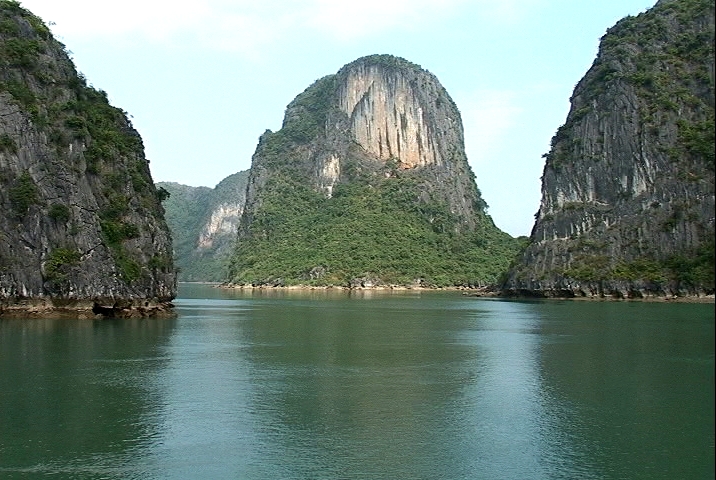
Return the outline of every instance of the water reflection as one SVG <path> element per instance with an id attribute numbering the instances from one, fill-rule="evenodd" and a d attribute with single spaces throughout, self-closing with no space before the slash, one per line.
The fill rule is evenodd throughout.
<path id="1" fill-rule="evenodd" d="M 148 479 L 221 478 L 281 479 L 298 478 L 458 478 L 515 479 L 709 478 L 713 471 L 714 333 L 712 306 L 555 302 L 514 302 L 476 299 L 448 293 L 348 295 L 344 292 L 273 293 L 224 291 L 204 286 L 181 286 L 177 319 L 94 321 L 0 321 L 0 477 L 34 478 L 53 473 L 62 478 L 137 478 Z"/>
<path id="2" fill-rule="evenodd" d="M 580 471 L 577 465 L 567 465 L 569 442 L 560 429 L 559 408 L 555 408 L 541 383 L 539 329 L 540 317 L 529 304 L 464 300 L 452 296 L 426 295 L 420 298 L 380 296 L 369 301 L 349 299 L 318 304 L 310 300 L 271 301 L 245 315 L 241 330 L 253 386 L 252 411 L 261 429 L 258 436 L 268 458 L 292 458 L 284 466 L 270 465 L 272 475 L 281 470 L 283 478 L 318 478 L 366 476 L 373 478 L 472 478 L 478 471 L 487 478 L 516 478 L 529 471 L 532 478 L 554 478 L 555 471 Z"/>
<path id="3" fill-rule="evenodd" d="M 0 321 L 0 456 L 0 476 L 21 476 L 25 478 L 53 474 L 75 478 L 95 478 L 101 471 L 104 478 L 135 478 L 131 460 L 155 435 L 154 427 L 141 421 L 152 405 L 152 392 L 146 389 L 147 376 L 160 369 L 167 360 L 158 353 L 157 344 L 169 334 L 174 325 L 172 319 L 94 321 L 90 320 L 15 319 Z"/>
<path id="4" fill-rule="evenodd" d="M 481 310 L 472 313 L 473 322 L 460 333 L 460 339 L 479 350 L 480 354 L 476 361 L 481 366 L 481 374 L 477 376 L 465 398 L 469 401 L 469 425 L 472 433 L 471 446 L 477 459 L 472 472 L 480 472 L 480 477 L 497 479 L 524 478 L 529 471 L 529 478 L 594 478 L 580 466 L 580 452 L 574 448 L 574 440 L 564 429 L 564 424 L 570 422 L 574 413 L 560 401 L 543 381 L 541 368 L 542 334 L 541 303 L 490 301 L 480 303 Z"/>
<path id="5" fill-rule="evenodd" d="M 215 299 L 207 300 L 177 301 L 181 325 L 164 348 L 165 353 L 171 360 L 154 381 L 163 401 L 157 405 L 152 422 L 160 425 L 157 440 L 146 460 L 145 471 L 154 472 L 158 478 L 233 478 L 240 473 L 242 478 L 255 478 L 247 473 L 258 458 L 256 431 L 249 405 L 253 386 L 248 374 L 243 341 L 237 337 L 241 323 L 248 309 L 240 303 L 228 300 Z"/>
<path id="6" fill-rule="evenodd" d="M 714 478 L 714 305 L 596 303 L 585 306 L 577 303 L 563 302 L 543 305 L 543 335 L 551 340 L 542 349 L 542 376 L 565 404 L 573 405 L 577 415 L 564 426 L 583 446 L 585 464 L 600 478 L 658 479 L 689 478 Z"/>
<path id="7" fill-rule="evenodd" d="M 386 472 L 405 477 L 423 476 L 445 462 L 434 462 L 446 454 L 445 444 L 435 441 L 436 429 L 465 383 L 470 381 L 466 365 L 469 361 L 469 350 L 462 345 L 448 342 L 449 334 L 444 330 L 456 319 L 450 310 L 405 298 L 396 299 L 384 296 L 373 301 L 345 299 L 321 304 L 310 301 L 275 302 L 256 311 L 244 324 L 243 331 L 256 391 L 253 403 L 255 411 L 270 428 L 262 431 L 264 443 L 272 449 L 271 458 L 292 458 L 283 475 L 293 478 L 369 475 L 375 478 Z M 446 372 L 446 365 L 457 366 L 453 372 Z"/>

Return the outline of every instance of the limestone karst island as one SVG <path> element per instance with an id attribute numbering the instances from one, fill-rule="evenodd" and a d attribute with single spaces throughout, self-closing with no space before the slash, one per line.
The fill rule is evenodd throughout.
<path id="1" fill-rule="evenodd" d="M 621 20 L 602 37 L 597 57 L 572 94 L 570 111 L 543 160 L 542 197 L 530 238 L 513 238 L 494 225 L 479 189 L 480 175 L 468 166 L 459 107 L 433 74 L 410 61 L 389 55 L 367 55 L 314 82 L 288 104 L 280 131 L 266 131 L 258 140 L 250 170 L 230 176 L 213 189 L 168 183 L 154 185 L 140 136 L 121 109 L 110 105 L 104 92 L 88 86 L 46 24 L 14 1 L 0 0 L 0 312 L 77 310 L 92 315 L 151 315 L 170 310 L 178 281 L 217 281 L 229 286 L 251 286 L 483 288 L 515 296 L 622 298 L 710 296 L 714 291 L 714 0 L 660 0 L 647 12 Z"/>
<path id="2" fill-rule="evenodd" d="M 150 315 L 165 311 L 176 294 L 176 275 L 172 257 L 171 235 L 164 218 L 161 195 L 153 183 L 140 136 L 130 123 L 125 112 L 108 104 L 106 93 L 88 86 L 85 78 L 78 74 L 63 45 L 54 39 L 46 25 L 37 17 L 12 1 L 0 1 L 0 314 L 17 310 L 39 312 L 63 310 L 106 315 Z"/>

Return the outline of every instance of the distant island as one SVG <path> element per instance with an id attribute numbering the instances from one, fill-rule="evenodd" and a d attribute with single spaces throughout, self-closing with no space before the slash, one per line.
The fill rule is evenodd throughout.
<path id="1" fill-rule="evenodd" d="M 172 232 L 175 262 L 178 272 L 178 280 L 185 282 L 225 282 L 228 276 L 228 263 L 234 247 L 238 225 L 244 206 L 248 175 L 248 171 L 241 171 L 225 178 L 213 189 L 206 187 L 193 187 L 172 182 L 158 182 L 157 186 L 166 191 L 169 195 L 163 203 L 166 213 L 166 221 Z"/>

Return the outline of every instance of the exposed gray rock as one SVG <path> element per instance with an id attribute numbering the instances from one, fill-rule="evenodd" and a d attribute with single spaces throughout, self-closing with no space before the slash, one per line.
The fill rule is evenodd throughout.
<path id="1" fill-rule="evenodd" d="M 42 21 L 13 2 L 0 2 L 0 59 L 0 314 L 19 311 L 40 313 L 65 310 L 117 315 L 149 315 L 167 310 L 176 292 L 176 277 L 172 263 L 171 236 L 164 220 L 160 199 L 152 181 L 141 139 L 122 110 L 110 106 L 105 93 L 87 86 L 83 77 L 77 74 L 62 45 L 54 40 Z"/>
<path id="2" fill-rule="evenodd" d="M 554 136 L 542 178 L 542 198 L 529 245 L 518 265 L 512 269 L 504 286 L 506 293 L 552 296 L 605 296 L 632 297 L 713 293 L 714 197 L 714 1 L 661 0 L 648 12 L 621 20 L 602 38 L 598 58 L 574 90 L 567 120 Z"/>

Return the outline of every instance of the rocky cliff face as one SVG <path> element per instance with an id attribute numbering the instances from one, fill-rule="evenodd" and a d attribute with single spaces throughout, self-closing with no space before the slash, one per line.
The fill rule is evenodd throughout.
<path id="1" fill-rule="evenodd" d="M 452 144 L 459 145 L 462 141 L 457 117 L 449 104 L 442 106 L 438 100 L 441 96 L 437 83 L 422 72 L 418 75 L 407 75 L 394 69 L 387 69 L 381 64 L 360 62 L 342 71 L 338 89 L 339 107 L 348 117 L 350 131 L 354 139 L 366 152 L 383 161 L 394 160 L 403 168 L 423 167 L 429 165 L 442 165 L 448 157 L 447 147 Z"/>
<path id="2" fill-rule="evenodd" d="M 471 274 L 475 281 L 487 281 L 500 261 L 493 262 L 510 238 L 498 231 L 486 211 L 464 151 L 463 130 L 458 108 L 434 75 L 405 60 L 387 55 L 374 55 L 351 62 L 335 73 L 317 81 L 288 105 L 281 131 L 267 132 L 260 139 L 250 170 L 245 209 L 239 227 L 239 245 L 230 274 L 235 282 L 260 281 L 275 277 L 312 280 L 315 272 L 333 272 L 330 283 L 349 282 L 352 275 L 418 279 L 426 275 L 418 255 L 434 255 L 443 268 L 450 249 L 447 237 L 453 235 L 466 242 L 457 262 L 469 263 L 464 251 L 485 253 L 486 245 L 494 240 L 498 246 L 489 261 L 476 266 L 477 271 L 489 263 L 491 273 Z M 284 238 L 274 239 L 274 249 L 260 246 L 277 235 L 294 235 L 296 244 L 281 253 L 276 242 L 290 241 Z M 412 258 L 386 275 L 385 265 L 395 263 L 396 254 Z M 353 236 L 339 232 L 353 221 Z M 405 229 L 406 239 L 388 238 Z M 408 238 L 427 228 L 420 240 Z M 359 256 L 375 259 L 374 263 L 357 261 Z M 390 226 L 390 222 L 400 222 L 403 214 L 403 224 Z M 383 228 L 393 233 L 376 234 Z"/>
<path id="3" fill-rule="evenodd" d="M 542 179 L 542 199 L 531 236 L 531 242 L 520 263 L 511 272 L 505 286 L 506 292 L 523 294 L 636 297 L 654 295 L 714 293 L 714 2 L 710 0 L 660 0 L 653 8 L 637 17 L 628 17 L 615 24 L 602 39 L 597 59 L 574 91 L 567 120 L 554 136 Z"/>
<path id="4" fill-rule="evenodd" d="M 83 77 L 77 73 L 62 44 L 58 43 L 41 20 L 14 2 L 0 1 L 0 312 L 69 310 L 116 315 L 147 315 L 164 310 L 175 295 L 176 281 L 172 258 L 171 236 L 164 220 L 160 197 L 152 181 L 140 136 L 132 127 L 124 112 L 109 105 L 105 93 L 87 86 Z"/>
<path id="5" fill-rule="evenodd" d="M 226 280 L 229 256 L 233 249 L 239 222 L 244 206 L 248 171 L 242 171 L 225 178 L 213 190 L 206 187 L 194 187 L 173 183 L 159 182 L 158 186 L 168 191 L 171 195 L 164 203 L 166 218 L 174 240 L 175 263 L 179 268 L 179 280 L 184 281 L 222 281 Z"/>
<path id="6" fill-rule="evenodd" d="M 465 155 L 462 123 L 457 107 L 434 75 L 405 60 L 387 55 L 374 55 L 359 59 L 343 67 L 337 74 L 322 78 L 295 99 L 287 108 L 281 133 L 285 140 L 296 142 L 292 152 L 282 158 L 309 175 L 313 186 L 330 198 L 334 186 L 339 183 L 351 183 L 362 173 L 373 175 L 386 166 L 421 179 L 423 200 L 436 196 L 448 201 L 450 213 L 459 217 L 459 228 L 473 229 L 484 215 L 485 204 L 481 197 Z M 264 173 L 275 165 L 274 150 L 277 136 L 269 131 L 260 140 L 252 165 L 247 194 L 247 206 L 256 205 L 257 187 L 264 185 Z"/>
<path id="7" fill-rule="evenodd" d="M 221 237 L 229 235 L 233 238 L 235 232 L 238 226 L 240 216 L 243 210 L 243 203 L 235 202 L 230 203 L 223 203 L 219 205 L 212 211 L 209 219 L 200 233 L 198 240 L 198 248 L 204 250 L 212 248 Z"/>

